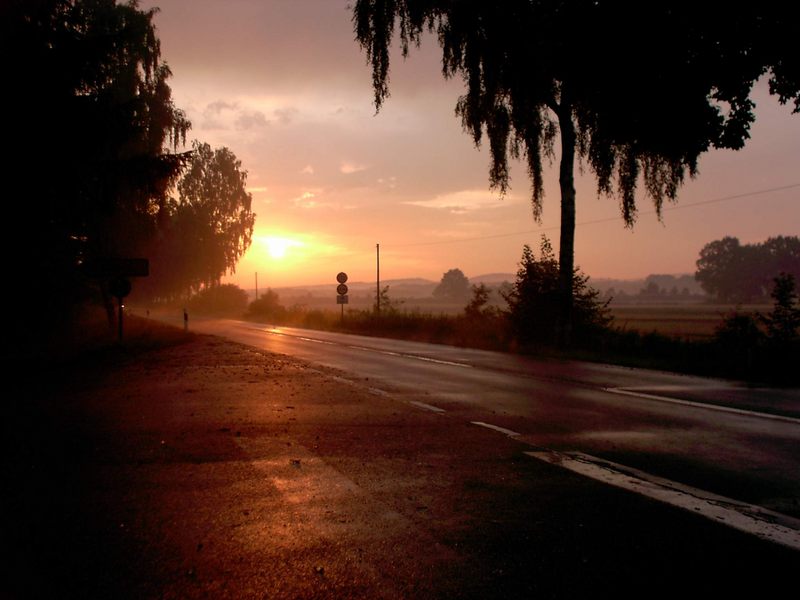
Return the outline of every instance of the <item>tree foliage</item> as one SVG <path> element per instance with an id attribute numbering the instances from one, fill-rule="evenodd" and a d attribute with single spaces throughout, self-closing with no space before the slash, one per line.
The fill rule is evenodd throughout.
<path id="1" fill-rule="evenodd" d="M 247 172 L 241 168 L 241 162 L 229 148 L 212 149 L 208 144 L 195 141 L 190 163 L 177 185 L 177 198 L 172 198 L 165 206 L 162 233 L 156 253 L 158 261 L 153 270 L 152 294 L 163 297 L 174 297 L 191 290 L 216 286 L 223 275 L 234 272 L 238 261 L 250 245 L 255 219 L 252 209 L 252 196 L 246 189 Z"/>
<path id="2" fill-rule="evenodd" d="M 284 306 L 280 304 L 279 295 L 269 287 L 260 297 L 249 304 L 248 311 L 249 316 L 260 319 L 280 320 L 284 318 L 287 312 Z"/>
<path id="3" fill-rule="evenodd" d="M 246 310 L 248 303 L 247 293 L 235 284 L 223 284 L 203 289 L 188 300 L 187 307 L 190 313 L 196 312 L 200 314 L 222 316 L 241 316 Z"/>
<path id="4" fill-rule="evenodd" d="M 798 341 L 800 325 L 800 307 L 796 290 L 796 280 L 792 274 L 782 273 L 774 279 L 774 285 L 771 295 L 774 303 L 772 311 L 767 315 L 760 317 L 766 327 L 769 340 L 778 345 L 785 345 Z"/>
<path id="5" fill-rule="evenodd" d="M 466 317 L 473 319 L 478 319 L 482 317 L 496 314 L 496 309 L 488 306 L 491 293 L 491 289 L 484 283 L 471 286 L 472 295 L 464 311 Z"/>
<path id="6" fill-rule="evenodd" d="M 700 251 L 695 278 L 708 294 L 724 302 L 746 302 L 761 301 L 767 298 L 772 286 L 774 278 L 783 273 L 790 274 L 796 278 L 800 278 L 800 239 L 796 236 L 777 236 L 755 244 L 741 244 L 738 238 L 728 236 L 708 243 Z"/>
<path id="7" fill-rule="evenodd" d="M 174 106 L 168 82 L 171 72 L 160 56 L 160 45 L 152 22 L 154 10 L 140 11 L 136 2 L 120 4 L 113 0 L 10 0 L 0 6 L 0 53 L 6 86 L 6 147 L 12 151 L 5 165 L 11 177 L 4 183 L 11 215 L 9 222 L 26 232 L 25 262 L 19 265 L 18 278 L 31 286 L 35 298 L 47 298 L 49 315 L 57 307 L 68 306 L 84 288 L 77 264 L 86 258 L 112 256 L 138 256 L 156 230 L 158 213 L 187 156 L 176 152 L 190 126 L 183 112 Z"/>
<path id="8" fill-rule="evenodd" d="M 512 329 L 520 341 L 550 344 L 557 342 L 557 320 L 560 309 L 559 274 L 559 265 L 548 239 L 544 235 L 541 241 L 538 259 L 527 243 L 523 248 L 523 253 L 512 290 L 503 296 L 508 304 L 508 315 Z M 575 299 L 574 310 L 574 330 L 577 338 L 585 338 L 594 334 L 608 325 L 610 321 L 606 303 L 601 302 L 599 292 L 588 285 L 589 278 L 576 269 L 573 274 L 573 286 Z"/>
<path id="9" fill-rule="evenodd" d="M 456 302 L 463 302 L 469 297 L 470 291 L 470 285 L 468 279 L 461 270 L 457 269 L 451 269 L 444 273 L 438 285 L 433 291 L 433 296 L 440 299 Z"/>
<path id="10" fill-rule="evenodd" d="M 742 148 L 754 118 L 751 90 L 756 81 L 767 73 L 771 93 L 800 109 L 800 59 L 793 45 L 800 27 L 796 20 L 786 18 L 784 6 L 774 2 L 758 3 L 723 11 L 713 4 L 686 2 L 599 2 L 592 0 L 507 0 L 503 2 L 453 2 L 449 0 L 357 0 L 352 11 L 356 36 L 371 63 L 376 108 L 389 96 L 390 47 L 397 29 L 404 56 L 428 31 L 435 34 L 441 47 L 443 76 L 463 78 L 467 91 L 456 103 L 456 112 L 477 145 L 487 137 L 491 156 L 490 185 L 504 192 L 509 186 L 509 157 L 525 160 L 531 182 L 533 217 L 540 219 L 544 194 L 543 167 L 560 145 L 561 231 L 559 261 L 564 327 L 568 331 L 574 263 L 575 192 L 573 170 L 576 156 L 586 163 L 597 179 L 598 193 L 617 197 L 625 224 L 632 225 L 636 217 L 636 193 L 641 183 L 659 213 L 665 200 L 674 200 L 686 175 L 696 176 L 699 155 L 712 148 Z"/>

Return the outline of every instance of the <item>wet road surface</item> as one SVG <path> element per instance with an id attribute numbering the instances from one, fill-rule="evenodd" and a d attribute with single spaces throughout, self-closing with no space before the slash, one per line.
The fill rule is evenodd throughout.
<path id="1" fill-rule="evenodd" d="M 378 394 L 388 394 L 438 412 L 456 422 L 478 422 L 507 433 L 537 449 L 583 453 L 716 494 L 757 505 L 792 517 L 800 517 L 800 390 L 754 389 L 718 380 L 581 362 L 546 360 L 446 346 L 281 327 L 229 320 L 199 320 L 192 322 L 192 330 L 220 335 L 267 350 L 287 354 L 350 373 L 341 384 L 360 383 Z"/>

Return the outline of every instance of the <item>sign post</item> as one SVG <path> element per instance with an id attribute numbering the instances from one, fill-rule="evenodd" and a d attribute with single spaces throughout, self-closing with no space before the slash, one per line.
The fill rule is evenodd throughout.
<path id="1" fill-rule="evenodd" d="M 118 301 L 118 336 L 121 342 L 123 338 L 123 312 L 124 306 L 123 299 L 131 293 L 131 286 L 130 277 L 145 277 L 149 275 L 149 259 L 138 258 L 97 257 L 99 258 L 90 259 L 83 263 L 82 267 L 87 276 L 98 279 L 108 281 L 108 290 Z"/>
<path id="2" fill-rule="evenodd" d="M 123 299 L 131 292 L 131 284 L 128 279 L 120 277 L 112 280 L 109 284 L 109 290 L 112 295 L 118 299 L 118 336 L 120 342 L 123 338 L 123 312 L 124 306 Z"/>
<path id="3" fill-rule="evenodd" d="M 341 305 L 341 322 L 343 322 L 344 316 L 344 305 L 348 303 L 348 287 L 346 284 L 348 277 L 346 273 L 340 272 L 336 277 L 338 283 L 337 290 L 337 304 Z"/>

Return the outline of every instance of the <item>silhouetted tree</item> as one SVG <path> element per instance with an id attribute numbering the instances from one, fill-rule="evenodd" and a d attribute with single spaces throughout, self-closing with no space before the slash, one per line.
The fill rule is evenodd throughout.
<path id="1" fill-rule="evenodd" d="M 726 237 L 706 244 L 700 251 L 695 277 L 706 292 L 721 301 L 730 302 L 760 301 L 766 298 L 774 278 L 784 272 L 800 278 L 800 239 L 796 236 L 777 236 L 762 243 L 742 245 L 736 237 Z"/>
<path id="2" fill-rule="evenodd" d="M 503 294 L 508 306 L 508 315 L 513 330 L 519 341 L 551 344 L 557 342 L 557 318 L 560 310 L 559 265 L 547 236 L 542 236 L 538 260 L 529 246 L 525 245 L 516 278 L 510 293 Z M 610 321 L 606 302 L 600 301 L 600 293 L 588 285 L 589 278 L 576 269 L 573 274 L 574 306 L 574 328 L 576 337 L 584 339 L 606 327 Z"/>
<path id="3" fill-rule="evenodd" d="M 800 329 L 800 306 L 798 306 L 798 298 L 795 288 L 795 278 L 792 274 L 783 273 L 774 279 L 774 285 L 771 295 L 774 302 L 772 311 L 767 315 L 760 317 L 766 327 L 769 340 L 776 344 L 783 345 L 798 341 L 798 329 Z"/>
<path id="4" fill-rule="evenodd" d="M 269 287 L 266 292 L 262 294 L 260 298 L 251 302 L 248 308 L 249 315 L 256 318 L 263 318 L 277 320 L 283 318 L 286 313 L 286 309 L 280 303 L 279 295 Z"/>
<path id="5" fill-rule="evenodd" d="M 380 304 L 378 304 L 377 298 L 373 295 L 373 311 L 376 314 L 392 314 L 397 312 L 399 307 L 402 303 L 402 301 L 392 300 L 389 295 L 389 286 L 387 285 L 380 289 Z"/>
<path id="6" fill-rule="evenodd" d="M 7 222 L 26 231 L 25 256 L 12 276 L 30 287 L 38 321 L 82 298 L 86 292 L 77 264 L 93 257 L 140 255 L 157 228 L 157 215 L 187 156 L 175 153 L 190 125 L 183 112 L 174 106 L 167 81 L 171 74 L 160 58 L 160 46 L 152 21 L 154 10 L 142 11 L 135 2 L 119 4 L 113 0 L 11 0 L 0 3 L 0 58 L 4 79 L 6 119 L 4 131 L 5 147 L 11 151 L 4 166 L 10 176 L 4 179 L 5 208 L 13 215 Z"/>
<path id="7" fill-rule="evenodd" d="M 793 45 L 800 27 L 778 3 L 753 3 L 722 12 L 715 4 L 680 2 L 649 2 L 645 3 L 547 0 L 507 0 L 503 2 L 454 2 L 450 0 L 356 0 L 353 9 L 354 33 L 371 62 L 376 108 L 380 107 L 389 94 L 390 47 L 397 27 L 404 57 L 427 31 L 435 33 L 442 49 L 444 77 L 462 76 L 468 90 L 457 102 L 456 111 L 477 145 L 486 133 L 491 153 L 490 184 L 504 193 L 509 184 L 508 156 L 525 158 L 532 185 L 533 217 L 540 219 L 544 192 L 542 173 L 544 160 L 553 158 L 557 141 L 560 148 L 561 233 L 559 250 L 561 309 L 559 316 L 562 343 L 569 339 L 573 293 L 575 204 L 574 165 L 576 157 L 584 159 L 597 178 L 599 193 L 618 195 L 625 225 L 632 225 L 636 216 L 635 192 L 641 179 L 659 214 L 664 200 L 674 200 L 686 174 L 696 175 L 698 156 L 711 148 L 742 148 L 754 118 L 751 88 L 762 75 L 769 73 L 770 92 L 800 108 L 800 56 Z"/>
<path id="8" fill-rule="evenodd" d="M 204 314 L 223 316 L 241 316 L 245 311 L 248 304 L 247 293 L 235 284 L 223 284 L 207 288 L 199 292 L 190 298 L 187 304 L 189 311 Z"/>
<path id="9" fill-rule="evenodd" d="M 468 298 L 470 291 L 470 285 L 468 279 L 461 270 L 457 269 L 451 269 L 444 273 L 438 285 L 433 291 L 433 296 L 437 298 L 457 302 L 463 302 Z"/>
<path id="10" fill-rule="evenodd" d="M 479 318 L 497 311 L 487 307 L 491 292 L 490 288 L 483 283 L 471 286 L 472 296 L 469 302 L 465 308 L 465 315 L 469 318 Z"/>
<path id="11" fill-rule="evenodd" d="M 252 209 L 252 196 L 246 190 L 247 172 L 241 168 L 241 161 L 227 148 L 212 149 L 208 144 L 194 141 L 191 160 L 177 187 L 178 197 L 165 205 L 167 219 L 158 250 L 158 261 L 153 274 L 154 293 L 170 298 L 186 291 L 216 285 L 224 274 L 234 272 L 238 261 L 250 245 L 255 219 Z"/>

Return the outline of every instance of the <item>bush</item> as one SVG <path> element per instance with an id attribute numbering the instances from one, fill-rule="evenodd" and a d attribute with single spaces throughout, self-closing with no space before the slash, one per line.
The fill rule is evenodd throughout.
<path id="1" fill-rule="evenodd" d="M 279 295 L 275 292 L 268 288 L 266 292 L 259 298 L 249 304 L 247 315 L 249 318 L 260 319 L 266 319 L 271 321 L 280 322 L 285 319 L 287 311 L 279 302 Z"/>
<path id="2" fill-rule="evenodd" d="M 208 287 L 202 290 L 191 298 L 187 303 L 187 308 L 190 312 L 218 316 L 240 316 L 246 311 L 248 298 L 246 292 L 234 284 L 225 284 Z"/>
<path id="3" fill-rule="evenodd" d="M 559 288 L 559 266 L 547 236 L 542 236 L 539 260 L 535 256 L 530 247 L 525 244 L 516 280 L 510 292 L 503 295 L 508 305 L 508 316 L 513 333 L 521 343 L 535 343 L 549 345 L 557 343 L 558 328 L 562 312 L 562 299 Z M 585 345 L 604 332 L 611 321 L 606 303 L 601 302 L 599 292 L 588 285 L 589 278 L 576 269 L 573 278 L 572 336 L 574 341 Z"/>

